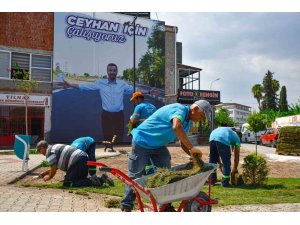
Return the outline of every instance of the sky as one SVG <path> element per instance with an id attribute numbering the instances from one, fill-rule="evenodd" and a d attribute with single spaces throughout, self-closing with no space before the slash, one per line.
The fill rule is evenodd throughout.
<path id="1" fill-rule="evenodd" d="M 200 0 L 191 0 L 170 4 L 170 1 L 154 0 L 149 1 L 127 0 L 104 1 L 86 0 L 43 1 L 40 5 L 34 0 L 13 0 L 18 4 L 1 4 L 1 11 L 72 12 L 147 12 L 151 12 L 152 19 L 165 21 L 167 25 L 178 26 L 177 41 L 182 42 L 183 48 L 183 63 L 192 66 L 202 68 L 200 89 L 204 90 L 211 89 L 221 91 L 221 102 L 234 102 L 250 106 L 257 109 L 258 105 L 251 92 L 252 85 L 262 84 L 264 75 L 269 70 L 274 73 L 274 79 L 278 80 L 281 86 L 285 85 L 287 89 L 288 104 L 299 103 L 300 96 L 298 87 L 300 83 L 300 4 L 295 0 L 266 0 L 262 1 L 258 0 L 212 0 L 208 1 Z"/>
<path id="2" fill-rule="evenodd" d="M 259 12 L 253 13 L 240 13 L 236 12 L 230 13 L 226 13 L 218 12 L 214 13 L 198 12 L 173 12 L 169 13 L 159 12 L 151 14 L 152 19 L 158 19 L 166 22 L 166 24 L 178 27 L 177 41 L 182 43 L 182 63 L 191 66 L 202 68 L 200 82 L 200 90 L 209 90 L 211 85 L 213 90 L 217 90 L 221 92 L 221 102 L 233 102 L 253 107 L 257 109 L 258 105 L 251 92 L 251 88 L 256 84 L 262 84 L 264 76 L 268 70 L 274 73 L 274 79 L 278 80 L 281 86 L 285 85 L 287 90 L 288 104 L 297 103 L 300 98 L 300 17 L 300 13 L 294 13 L 290 12 L 284 13 L 263 13 Z M 219 78 L 220 80 L 214 81 Z"/>

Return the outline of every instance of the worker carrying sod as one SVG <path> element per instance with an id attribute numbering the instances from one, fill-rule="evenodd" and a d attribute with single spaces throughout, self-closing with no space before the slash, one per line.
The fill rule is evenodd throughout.
<path id="1" fill-rule="evenodd" d="M 209 141 L 210 143 L 210 156 L 209 163 L 218 163 L 220 157 L 223 165 L 222 168 L 222 187 L 230 187 L 230 174 L 237 174 L 238 172 L 239 157 L 240 149 L 240 139 L 236 133 L 231 128 L 227 127 L 219 127 L 211 132 Z M 216 184 L 217 180 L 217 169 L 212 174 L 212 185 Z M 234 162 L 233 169 L 231 172 L 231 147 L 234 154 Z"/>
<path id="2" fill-rule="evenodd" d="M 144 100 L 144 94 L 143 96 L 142 92 L 134 92 L 131 99 L 129 100 L 132 101 L 134 103 L 135 107 L 133 114 L 130 116 L 130 120 L 128 126 L 128 134 L 129 136 L 132 130 L 133 129 L 137 127 L 145 120 L 157 110 L 157 108 L 152 104 Z"/>
<path id="3" fill-rule="evenodd" d="M 137 127 L 150 116 L 154 113 L 157 109 L 154 105 L 144 100 L 144 95 L 140 92 L 134 92 L 130 101 L 134 101 L 133 102 L 135 106 L 134 111 L 130 118 L 130 120 L 128 126 L 128 136 L 133 136 L 130 134 L 132 130 L 133 129 Z M 152 161 L 149 157 L 149 160 L 145 168 L 145 175 L 150 175 L 148 174 L 154 173 L 155 169 Z"/>
<path id="4" fill-rule="evenodd" d="M 190 142 L 187 136 L 192 121 L 197 122 L 204 121 L 206 117 L 210 123 L 211 119 L 211 106 L 206 100 L 198 100 L 190 106 L 186 106 L 178 103 L 170 104 L 162 107 L 155 112 L 139 126 L 131 131 L 132 138 L 132 150 L 128 157 L 128 175 L 132 180 L 141 177 L 144 173 L 145 167 L 150 158 L 156 168 L 171 168 L 171 156 L 166 146 L 171 142 L 176 140 L 178 138 L 181 146 L 185 152 L 193 157 L 194 154 L 198 154 L 202 155 L 201 151 L 193 146 Z M 121 207 L 122 211 L 130 211 L 132 210 L 135 197 L 134 191 L 130 187 L 126 186 L 125 191 L 125 196 L 121 203 Z"/>

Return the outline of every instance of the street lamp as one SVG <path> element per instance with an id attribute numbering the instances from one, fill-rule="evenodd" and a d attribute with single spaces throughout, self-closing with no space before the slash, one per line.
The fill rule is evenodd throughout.
<path id="1" fill-rule="evenodd" d="M 136 20 L 138 16 L 138 13 L 137 13 L 132 22 L 128 22 L 130 21 L 124 23 L 124 25 L 133 25 L 133 92 L 135 92 L 136 75 L 136 33 L 135 35 L 136 31 Z"/>
<path id="2" fill-rule="evenodd" d="M 210 85 L 210 89 L 211 91 L 212 87 L 213 82 L 220 80 L 220 78 L 216 78 L 218 79 L 213 80 Z"/>

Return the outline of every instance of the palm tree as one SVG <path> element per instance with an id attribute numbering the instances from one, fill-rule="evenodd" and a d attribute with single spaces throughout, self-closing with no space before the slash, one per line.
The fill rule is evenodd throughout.
<path id="1" fill-rule="evenodd" d="M 262 95 L 263 92 L 263 88 L 261 84 L 255 84 L 252 88 L 252 92 L 255 99 L 256 97 L 259 107 L 260 112 L 261 110 L 261 101 L 263 96 Z"/>

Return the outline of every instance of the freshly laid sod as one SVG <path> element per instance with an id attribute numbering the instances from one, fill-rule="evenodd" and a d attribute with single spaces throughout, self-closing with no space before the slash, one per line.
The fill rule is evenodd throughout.
<path id="1" fill-rule="evenodd" d="M 300 178 L 269 178 L 267 184 L 261 187 L 252 187 L 248 185 L 244 185 L 239 187 L 225 188 L 221 186 L 214 186 L 212 190 L 212 197 L 219 200 L 217 206 L 234 205 L 262 204 L 290 203 L 300 203 Z M 204 186 L 203 190 L 207 193 L 208 188 Z"/>
<path id="2" fill-rule="evenodd" d="M 219 200 L 218 204 L 213 206 L 215 207 L 219 206 L 234 205 L 261 204 L 291 203 L 300 203 L 300 178 L 269 178 L 269 179 L 266 185 L 262 187 L 253 187 L 246 185 L 238 187 L 226 188 L 219 186 L 214 186 L 212 189 L 212 198 L 215 198 Z M 114 179 L 115 187 L 111 187 L 106 184 L 102 187 L 69 188 L 63 188 L 62 183 L 42 184 L 27 184 L 22 186 L 53 188 L 56 188 L 72 190 L 76 191 L 80 190 L 83 192 L 90 192 L 122 197 L 124 194 L 124 185 L 121 181 Z M 208 187 L 204 186 L 202 191 L 208 193 Z"/>

